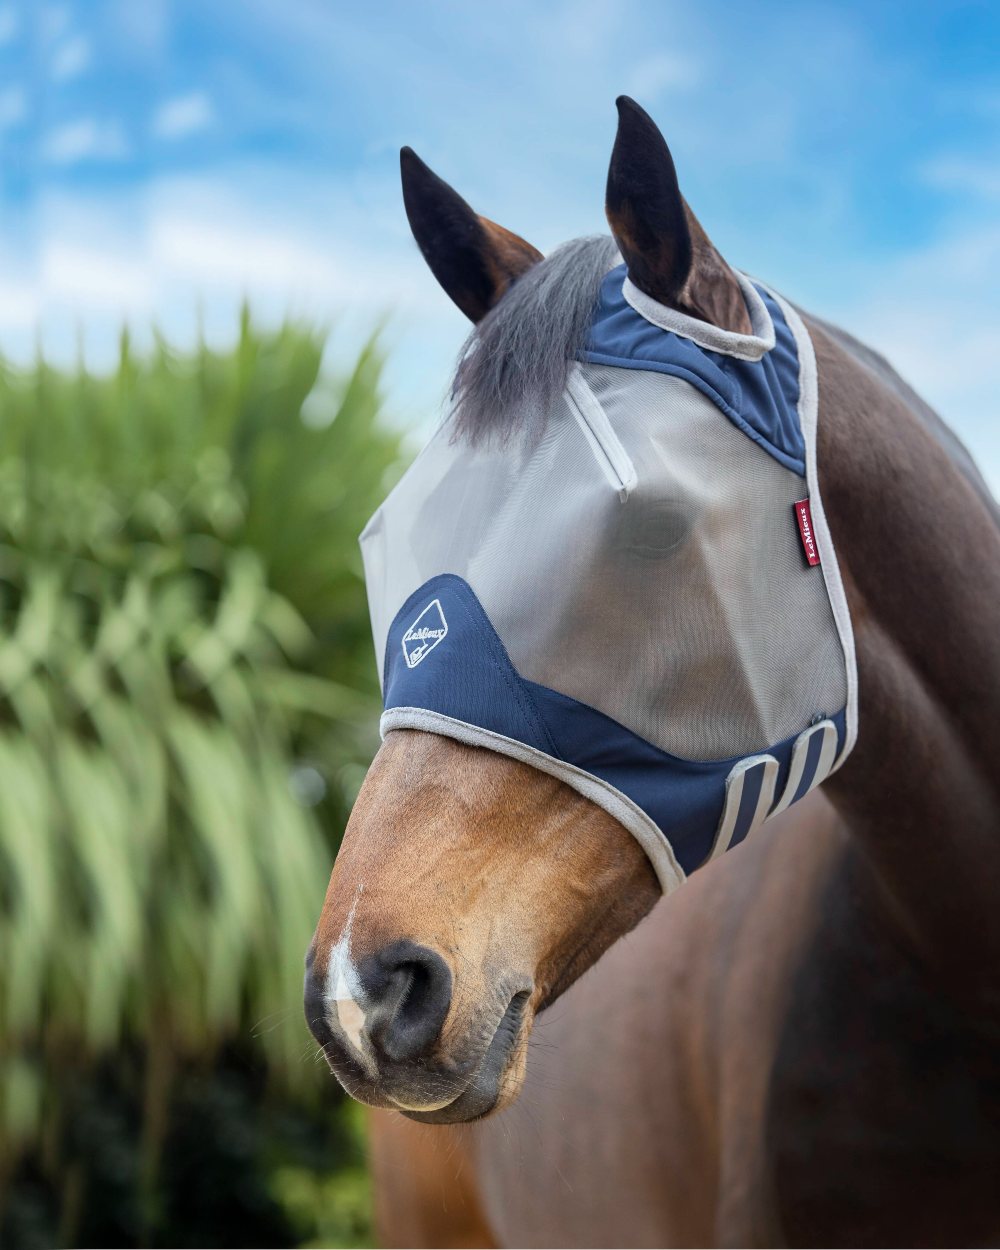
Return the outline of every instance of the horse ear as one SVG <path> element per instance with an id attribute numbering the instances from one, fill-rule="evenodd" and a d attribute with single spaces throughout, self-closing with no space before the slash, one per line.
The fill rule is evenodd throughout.
<path id="1" fill-rule="evenodd" d="M 692 243 L 672 157 L 659 129 L 645 111 L 629 97 L 621 96 L 616 102 L 620 120 L 609 168 L 606 195 L 606 215 L 633 284 L 658 302 L 672 305 L 678 303 L 692 266 Z"/>
<path id="2" fill-rule="evenodd" d="M 474 322 L 478 322 L 497 302 L 513 282 L 542 258 L 542 254 L 520 237 L 476 213 L 448 184 L 441 179 L 407 146 L 400 153 L 402 185 L 405 209 L 415 239 L 428 265 L 449 297 Z"/>
<path id="3" fill-rule="evenodd" d="M 660 130 L 645 111 L 627 96 L 617 98 L 619 125 L 608 173 L 606 208 L 609 223 L 633 284 L 656 301 L 728 329 L 749 334 L 752 326 L 737 278 L 707 237 L 681 195 L 672 156 Z"/>

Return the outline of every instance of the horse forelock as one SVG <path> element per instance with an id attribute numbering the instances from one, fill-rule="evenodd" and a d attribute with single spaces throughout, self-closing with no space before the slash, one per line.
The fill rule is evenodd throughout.
<path id="1" fill-rule="evenodd" d="M 521 428 L 538 429 L 565 386 L 569 364 L 585 342 L 604 275 L 619 259 L 616 245 L 610 236 L 589 236 L 565 243 L 521 276 L 470 334 L 460 353 L 452 386 L 454 432 L 472 443 L 492 436 L 504 437 Z"/>

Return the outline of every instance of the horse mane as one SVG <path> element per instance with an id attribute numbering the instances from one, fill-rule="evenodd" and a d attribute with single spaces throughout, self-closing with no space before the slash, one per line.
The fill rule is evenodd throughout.
<path id="1" fill-rule="evenodd" d="M 611 236 L 590 236 L 568 241 L 524 273 L 476 326 L 461 349 L 451 389 L 453 436 L 475 443 L 493 437 L 505 438 L 521 428 L 538 435 L 547 415 L 564 390 L 569 364 L 584 344 L 605 273 L 621 258 Z"/>

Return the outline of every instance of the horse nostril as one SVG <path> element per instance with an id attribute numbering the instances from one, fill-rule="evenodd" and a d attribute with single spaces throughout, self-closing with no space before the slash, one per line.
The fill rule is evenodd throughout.
<path id="1" fill-rule="evenodd" d="M 392 1061 L 412 1060 L 424 1054 L 436 1040 L 444 1023 L 451 1002 L 452 980 L 450 970 L 441 956 L 429 948 L 401 939 L 365 960 L 359 971 L 369 1006 L 367 1014 L 367 1033 L 373 1045 Z"/>

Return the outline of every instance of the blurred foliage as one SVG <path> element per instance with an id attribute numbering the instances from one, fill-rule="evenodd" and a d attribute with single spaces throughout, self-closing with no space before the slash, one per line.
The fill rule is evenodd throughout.
<path id="1" fill-rule="evenodd" d="M 337 837 L 375 744 L 378 702 L 357 536 L 398 469 L 400 440 L 380 420 L 380 353 L 373 341 L 344 378 L 321 371 L 324 336 L 295 324 L 264 334 L 244 315 L 236 348 L 179 353 L 163 342 L 141 359 L 124 336 L 118 368 L 111 376 L 0 366 L 0 1082 L 0 1206 L 36 1212 L 18 1225 L 22 1241 L 53 1205 L 61 1221 L 37 1242 L 102 1236 L 94 1208 L 99 1161 L 80 1122 L 116 1138 L 98 1112 L 107 1108 L 129 1162 L 120 1239 L 108 1225 L 103 1244 L 189 1244 L 169 1210 L 165 1186 L 179 1125 L 230 1105 L 264 1144 L 249 1148 L 262 1190 L 295 1236 L 365 1236 L 356 1172 L 344 1179 L 354 1198 L 320 1216 L 307 1216 L 314 1172 L 317 1202 L 338 1192 L 317 1152 L 268 1155 L 256 1102 L 232 1091 L 258 1081 L 274 1108 L 298 1107 L 314 1140 L 328 1130 L 356 1169 L 356 1147 L 330 1119 L 334 1084 L 310 1044 L 299 1009 L 303 956 L 320 908 Z M 214 1072 L 230 1083 L 199 1099 L 191 1090 Z M 254 1244 L 236 1223 L 227 1242 L 202 1231 L 206 1244 Z M 220 1137 L 207 1125 L 194 1138 L 195 1145 Z"/>
<path id="2" fill-rule="evenodd" d="M 363 1247 L 371 1244 L 371 1199 L 369 1175 L 364 1164 L 364 1112 L 358 1103 L 347 1102 L 341 1120 L 341 1127 L 345 1134 L 344 1162 L 335 1174 L 313 1166 L 303 1165 L 287 1165 L 274 1172 L 273 1189 L 283 1208 L 289 1215 L 300 1237 L 300 1244 L 307 1247 Z"/>

